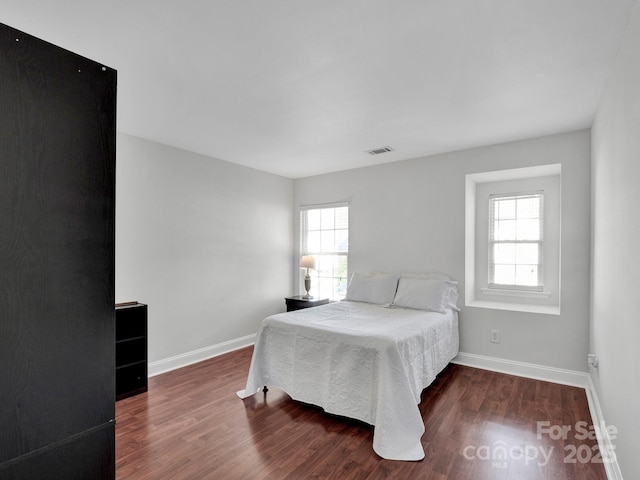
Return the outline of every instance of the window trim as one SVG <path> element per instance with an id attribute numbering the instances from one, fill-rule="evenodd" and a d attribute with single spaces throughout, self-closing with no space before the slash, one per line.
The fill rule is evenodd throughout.
<path id="1" fill-rule="evenodd" d="M 465 251 L 464 268 L 465 272 L 464 291 L 465 306 L 470 307 L 509 311 L 535 313 L 553 315 L 560 315 L 562 296 L 561 240 L 562 222 L 562 165 L 558 163 L 465 174 Z M 505 185 L 494 192 L 523 191 L 539 190 L 538 185 L 550 185 L 549 199 L 545 198 L 545 240 L 551 256 L 545 255 L 545 279 L 550 278 L 549 286 L 545 284 L 546 292 L 509 291 L 496 289 L 487 294 L 487 274 L 483 270 L 487 268 L 486 247 L 477 248 L 488 240 L 488 232 L 481 229 L 487 216 L 479 214 L 482 209 L 486 210 L 486 204 L 479 196 L 479 192 L 486 192 L 488 184 Z M 547 230 L 546 225 L 555 225 L 551 230 Z M 508 187 L 512 183 L 520 186 Z M 545 180 L 539 177 L 550 177 Z"/>
<path id="2" fill-rule="evenodd" d="M 522 290 L 506 289 L 498 288 L 484 287 L 480 289 L 483 295 L 489 295 L 511 297 L 530 298 L 547 299 L 551 297 L 551 292 L 541 290 L 541 291 Z"/>
<path id="3" fill-rule="evenodd" d="M 522 293 L 529 292 L 536 292 L 540 293 L 544 292 L 544 271 L 545 267 L 544 254 L 545 243 L 544 232 L 544 222 L 545 218 L 544 209 L 544 190 L 535 190 L 522 192 L 490 194 L 489 197 L 488 214 L 489 222 L 488 229 L 489 237 L 487 245 L 488 249 L 487 255 L 488 265 L 487 272 L 488 276 L 487 281 L 487 287 L 481 289 L 484 294 L 493 294 L 487 291 L 493 291 L 495 295 L 517 296 Z M 494 234 L 495 210 L 494 206 L 496 199 L 500 199 L 513 198 L 518 199 L 528 197 L 539 197 L 539 240 L 519 240 L 515 239 L 506 241 L 499 240 L 495 240 Z M 495 278 L 494 246 L 501 243 L 518 244 L 537 244 L 538 254 L 537 285 L 533 286 L 516 284 L 503 284 L 492 282 Z M 517 222 L 517 212 L 515 219 Z M 535 298 L 535 295 L 529 298 Z M 518 266 L 517 262 L 514 266 Z"/>

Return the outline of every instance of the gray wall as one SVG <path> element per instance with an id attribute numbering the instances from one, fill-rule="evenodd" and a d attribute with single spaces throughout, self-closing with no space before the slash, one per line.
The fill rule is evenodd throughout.
<path id="1" fill-rule="evenodd" d="M 640 214 L 638 208 L 640 193 L 640 6 L 637 5 L 625 35 L 613 74 L 598 111 L 592 134 L 593 202 L 593 230 L 591 351 L 599 356 L 600 368 L 590 370 L 606 423 L 618 428 L 618 436 L 613 440 L 623 476 L 628 479 L 640 478 L 640 457 L 637 450 L 640 445 L 640 376 L 638 372 L 638 356 L 640 337 L 640 322 L 638 316 L 640 309 L 640 250 L 637 245 L 640 238 Z"/>
<path id="2" fill-rule="evenodd" d="M 459 281 L 461 314 L 460 321 L 462 352 L 585 372 L 588 343 L 589 308 L 590 196 L 590 131 L 576 132 L 422 158 L 407 161 L 294 180 L 295 210 L 301 205 L 347 200 L 350 204 L 350 271 L 439 271 L 447 273 Z M 562 310 L 560 315 L 535 314 L 470 307 L 464 308 L 465 226 L 465 174 L 547 164 L 562 163 L 562 224 L 561 228 Z M 490 329 L 500 329 L 501 344 L 489 343 Z M 299 270 L 294 266 L 294 278 Z"/>
<path id="3" fill-rule="evenodd" d="M 285 310 L 283 297 L 292 290 L 291 274 L 292 228 L 291 208 L 293 191 L 292 180 L 119 133 L 117 141 L 116 242 L 116 302 L 136 300 L 149 304 L 149 361 L 153 362 L 254 334 L 261 319 L 270 314 Z"/>

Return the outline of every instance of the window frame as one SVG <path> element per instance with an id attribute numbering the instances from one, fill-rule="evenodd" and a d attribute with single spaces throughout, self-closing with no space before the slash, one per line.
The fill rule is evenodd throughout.
<path id="1" fill-rule="evenodd" d="M 316 260 L 316 264 L 319 268 L 322 264 L 319 258 L 323 256 L 340 257 L 344 257 L 346 266 L 344 276 L 330 275 L 332 276 L 321 275 L 321 270 L 318 268 L 309 272 L 311 279 L 311 292 L 316 292 L 320 291 L 320 296 L 323 298 L 328 296 L 330 300 L 342 300 L 346 295 L 346 287 L 348 280 L 349 231 L 350 227 L 349 220 L 349 202 L 331 202 L 333 203 L 302 205 L 299 208 L 299 223 L 300 231 L 298 252 L 299 256 L 298 261 L 305 255 L 312 255 Z M 316 231 L 333 231 L 335 236 L 335 231 L 340 230 L 346 230 L 347 234 L 347 245 L 345 251 L 335 249 L 330 251 L 316 250 L 309 248 L 308 241 L 309 228 L 308 227 L 308 212 L 316 210 L 340 209 L 338 208 L 347 208 L 347 225 L 346 229 L 340 228 L 322 229 Z M 304 277 L 307 269 L 299 268 L 299 291 L 304 293 Z M 321 292 L 326 292 L 326 286 L 324 285 L 328 280 L 335 283 L 331 289 L 331 294 L 327 295 Z M 338 294 L 341 290 L 340 283 L 344 284 L 344 291 L 342 295 Z M 311 294 L 318 299 L 317 295 Z M 334 269 L 331 273 L 335 273 Z"/>
<path id="2" fill-rule="evenodd" d="M 489 232 L 487 257 L 488 261 L 487 273 L 488 275 L 487 284 L 487 288 L 491 290 L 504 290 L 528 292 L 544 292 L 544 271 L 545 267 L 544 254 L 545 247 L 544 228 L 545 215 L 544 214 L 544 190 L 522 192 L 489 194 L 488 217 L 489 217 L 488 234 Z M 534 240 L 528 239 L 520 240 L 516 238 L 504 240 L 495 240 L 495 206 L 496 200 L 513 198 L 516 202 L 516 211 L 513 220 L 517 221 L 523 219 L 518 217 L 517 206 L 518 199 L 524 199 L 530 197 L 537 197 L 539 200 L 538 212 L 539 230 L 538 239 Z M 496 244 L 536 244 L 538 261 L 537 265 L 537 278 L 536 285 L 512 284 L 495 283 L 495 268 L 496 264 L 494 260 Z M 527 264 L 512 263 L 514 267 Z"/>

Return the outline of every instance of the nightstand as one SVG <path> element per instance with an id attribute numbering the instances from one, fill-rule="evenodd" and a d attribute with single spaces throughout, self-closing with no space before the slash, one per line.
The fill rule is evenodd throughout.
<path id="1" fill-rule="evenodd" d="M 297 296 L 285 297 L 287 312 L 308 308 L 326 304 L 330 303 L 328 298 L 318 298 L 306 299 L 299 295 Z"/>

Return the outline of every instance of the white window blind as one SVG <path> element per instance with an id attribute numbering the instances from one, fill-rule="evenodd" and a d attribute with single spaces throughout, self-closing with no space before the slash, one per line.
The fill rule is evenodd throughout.
<path id="1" fill-rule="evenodd" d="M 543 291 L 543 232 L 543 192 L 502 195 L 491 195 L 489 199 L 489 269 L 489 288 L 536 291 Z"/>
<path id="2" fill-rule="evenodd" d="M 346 292 L 348 268 L 349 230 L 349 204 L 341 203 L 316 206 L 309 206 L 301 207 L 300 214 L 300 255 L 310 255 L 316 258 L 316 269 L 309 272 L 311 279 L 311 295 L 318 298 L 328 298 L 332 300 L 339 300 L 345 297 Z M 303 281 L 305 271 L 300 274 L 300 292 L 304 292 Z"/>

